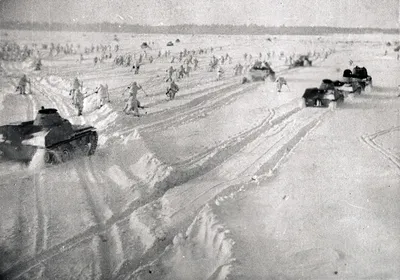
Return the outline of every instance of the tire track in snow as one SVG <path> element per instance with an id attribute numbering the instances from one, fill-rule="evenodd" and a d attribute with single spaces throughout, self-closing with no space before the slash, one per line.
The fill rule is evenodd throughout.
<path id="1" fill-rule="evenodd" d="M 301 110 L 297 112 L 304 114 L 302 124 L 297 124 L 292 120 L 298 118 L 297 114 L 293 114 L 283 122 L 279 122 L 271 134 L 267 129 L 265 135 L 261 134 L 255 140 L 251 142 L 242 149 L 236 158 L 232 157 L 228 159 L 224 167 L 224 163 L 212 171 L 224 176 L 222 181 L 218 180 L 213 184 L 209 181 L 205 187 L 194 190 L 189 188 L 180 192 L 178 201 L 170 201 L 175 205 L 181 205 L 183 206 L 170 213 L 169 217 L 172 219 L 178 215 L 185 215 L 189 208 L 193 208 L 197 201 L 207 202 L 211 199 L 218 193 L 230 186 L 247 182 L 251 179 L 252 176 L 260 172 L 264 172 L 265 166 L 274 166 L 279 163 L 284 156 L 310 131 L 313 129 L 330 110 L 320 109 L 322 110 Z M 251 173 L 247 173 L 250 168 L 254 168 Z M 253 153 L 253 157 L 250 153 L 249 152 Z"/>
<path id="2" fill-rule="evenodd" d="M 42 186 L 40 175 L 35 173 L 34 176 L 34 187 L 35 197 L 37 216 L 37 224 L 38 230 L 36 234 L 35 243 L 35 255 L 39 254 L 46 249 L 47 239 L 47 231 L 48 219 L 44 213 L 44 208 L 43 194 L 41 186 Z"/>
<path id="3" fill-rule="evenodd" d="M 360 137 L 361 141 L 363 142 L 383 155 L 386 159 L 390 161 L 399 169 L 400 169 L 400 157 L 386 149 L 379 144 L 374 141 L 374 139 L 380 136 L 390 133 L 394 131 L 400 131 L 400 126 L 396 126 L 398 127 L 393 127 L 388 129 L 382 130 L 370 135 L 364 135 Z"/>
<path id="4" fill-rule="evenodd" d="M 112 216 L 112 212 L 107 206 L 103 199 L 96 195 L 94 191 L 98 184 L 91 170 L 92 164 L 89 164 L 87 160 L 83 159 L 79 159 L 80 163 L 76 165 L 85 168 L 78 168 L 74 164 L 74 169 L 78 175 L 80 186 L 82 187 L 87 198 L 91 213 L 95 220 L 95 222 L 98 227 L 97 233 L 100 239 L 99 244 L 100 265 L 101 273 L 101 279 L 111 279 L 110 254 L 110 249 L 107 242 L 107 230 L 105 225 L 109 215 Z M 49 99 L 53 100 L 54 104 L 60 104 L 64 114 L 69 115 L 72 106 L 65 106 L 63 100 L 59 97 L 50 97 L 49 90 L 45 90 L 46 95 Z M 46 78 L 46 86 L 51 88 L 52 86 L 49 80 Z"/>
<path id="5" fill-rule="evenodd" d="M 205 106 L 201 106 L 184 113 L 175 115 L 171 118 L 160 122 L 153 126 L 149 126 L 141 129 L 147 131 L 158 131 L 173 127 L 174 126 L 180 126 L 197 120 L 216 110 L 228 105 L 232 103 L 240 97 L 247 93 L 252 93 L 250 92 L 260 86 L 259 84 L 255 85 L 254 84 L 237 90 L 237 86 L 234 86 L 234 90 L 228 93 L 228 95 L 221 98 L 216 98 L 215 102 Z M 221 94 L 216 92 L 213 94 Z"/>
<path id="6" fill-rule="evenodd" d="M 107 217 L 111 212 L 106 205 L 106 204 L 100 197 L 96 196 L 94 191 L 96 187 L 95 182 L 93 175 L 89 169 L 87 163 L 81 161 L 82 166 L 86 167 L 82 170 L 79 168 L 76 169 L 79 179 L 80 186 L 83 188 L 87 198 L 88 203 L 90 207 L 90 211 L 95 220 L 99 232 L 97 234 L 99 239 L 99 256 L 101 275 L 101 279 L 107 280 L 112 279 L 112 275 L 110 257 L 110 249 L 108 245 L 107 238 L 107 234 L 106 221 L 111 217 Z M 89 182 L 88 177 L 92 179 L 93 182 Z"/>
<path id="7" fill-rule="evenodd" d="M 156 129 L 161 126 L 168 126 L 168 123 L 177 122 L 176 120 L 180 118 L 183 119 L 188 115 L 192 114 L 193 117 L 196 112 L 205 108 L 216 101 L 220 100 L 224 98 L 228 98 L 232 90 L 237 90 L 238 87 L 236 83 L 228 86 L 225 85 L 213 87 L 213 91 L 210 91 L 209 88 L 200 90 L 203 92 L 209 92 L 184 104 L 170 109 L 161 111 L 156 113 L 147 115 L 146 119 L 140 119 L 140 123 L 134 128 L 124 129 L 119 132 L 123 134 L 127 134 L 139 129 L 145 129 L 150 130 L 151 128 Z M 227 96 L 221 96 L 221 94 L 227 94 Z"/>
<path id="8" fill-rule="evenodd" d="M 257 138 L 268 130 L 275 129 L 286 119 L 299 112 L 301 108 L 297 106 L 280 115 L 276 113 L 280 109 L 291 103 L 298 103 L 295 99 L 294 101 L 282 105 L 274 109 L 269 109 L 271 114 L 258 125 L 231 138 L 195 156 L 190 159 L 180 162 L 172 166 L 186 170 L 194 169 L 198 169 L 198 162 L 203 161 L 211 162 L 212 167 L 205 167 L 209 170 L 217 166 L 227 160 L 234 154 Z M 205 166 L 208 163 L 204 163 Z"/>
<path id="9" fill-rule="evenodd" d="M 44 213 L 44 208 L 43 195 L 41 191 L 41 186 L 40 173 L 38 177 L 35 171 L 33 178 L 33 188 L 35 200 L 36 220 L 35 245 L 35 255 L 39 254 L 40 252 L 44 250 L 46 245 L 47 225 L 47 218 Z M 36 99 L 37 97 L 34 98 L 32 94 L 29 94 L 20 96 L 21 98 L 24 97 L 24 99 L 28 101 L 27 104 L 26 119 L 34 119 L 36 115 L 38 108 Z M 14 75 L 20 71 L 13 63 L 5 70 L 13 75 Z M 16 86 L 13 81 L 12 82 L 13 86 Z M 32 82 L 30 86 L 32 88 Z"/>

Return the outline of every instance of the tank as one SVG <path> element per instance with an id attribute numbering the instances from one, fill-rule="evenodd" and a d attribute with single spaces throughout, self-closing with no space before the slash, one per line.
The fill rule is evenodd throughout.
<path id="1" fill-rule="evenodd" d="M 302 96 L 305 102 L 305 107 L 329 107 L 332 102 L 344 102 L 344 96 L 342 92 L 336 89 L 337 82 L 333 82 L 332 80 L 328 79 L 323 79 L 319 88 L 307 88 Z"/>
<path id="2" fill-rule="evenodd" d="M 289 66 L 289 69 L 299 67 L 303 67 L 309 65 L 307 66 L 312 66 L 312 62 L 307 55 L 301 55 L 298 59 L 293 62 L 292 65 Z"/>
<path id="3" fill-rule="evenodd" d="M 49 108 L 39 110 L 35 119 L 30 121 L 7 124 L 0 127 L 0 152 L 2 157 L 8 159 L 26 162 L 30 162 L 39 149 L 44 149 L 44 162 L 49 163 L 59 163 L 64 162 L 78 155 L 84 155 L 89 156 L 94 154 L 97 147 L 98 136 L 96 130 L 93 126 L 75 125 L 71 124 L 68 120 L 61 117 L 55 108 Z"/>
<path id="4" fill-rule="evenodd" d="M 360 93 L 366 89 L 366 87 L 368 87 L 372 88 L 372 77 L 368 75 L 367 69 L 364 67 L 360 67 L 356 66 L 352 70 L 348 69 L 344 70 L 343 74 L 343 78 L 344 82 L 349 83 L 351 83 L 352 87 L 354 91 Z"/>
<path id="5" fill-rule="evenodd" d="M 269 64 L 266 62 L 260 63 L 262 62 L 256 62 L 253 66 L 249 71 L 249 78 L 253 81 L 265 81 L 267 77 L 270 77 L 271 81 L 274 81 L 275 79 L 275 73 Z"/>

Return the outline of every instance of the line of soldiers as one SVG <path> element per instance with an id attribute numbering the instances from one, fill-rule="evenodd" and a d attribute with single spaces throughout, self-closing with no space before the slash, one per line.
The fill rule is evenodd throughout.
<path id="1" fill-rule="evenodd" d="M 77 109 L 78 115 L 79 116 L 83 115 L 82 114 L 84 102 L 85 97 L 87 97 L 92 94 L 90 94 L 85 96 L 82 91 L 83 91 L 83 82 L 79 81 L 80 80 L 76 77 L 72 83 L 72 89 L 71 89 L 69 94 L 72 98 L 72 103 L 75 107 Z M 107 84 L 103 85 L 104 84 L 100 84 L 94 91 L 93 94 L 98 94 L 98 98 L 94 100 L 96 100 L 97 103 L 95 107 L 100 108 L 105 105 L 106 102 L 110 102 L 109 93 Z"/>

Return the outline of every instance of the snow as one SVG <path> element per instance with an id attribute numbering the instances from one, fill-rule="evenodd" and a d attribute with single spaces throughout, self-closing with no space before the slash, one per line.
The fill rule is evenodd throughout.
<path id="1" fill-rule="evenodd" d="M 127 188 L 130 186 L 134 185 L 136 182 L 132 180 L 130 180 L 127 176 L 117 165 L 114 165 L 110 167 L 107 172 L 108 176 L 118 185 L 122 188 Z"/>
<path id="2" fill-rule="evenodd" d="M 93 125 L 99 133 L 98 147 L 94 156 L 76 158 L 60 165 L 44 166 L 39 152 L 29 166 L 3 160 L 0 164 L 0 212 L 0 273 L 11 279 L 213 279 L 363 279 L 398 279 L 399 255 L 398 198 L 400 155 L 400 104 L 397 87 L 400 82 L 399 63 L 391 50 L 384 57 L 385 43 L 397 39 L 391 35 L 343 35 L 315 36 L 274 36 L 273 42 L 266 41 L 269 36 L 248 36 L 178 35 L 182 43 L 170 48 L 174 56 L 185 48 L 214 47 L 216 57 L 229 53 L 233 58 L 233 64 L 224 65 L 226 77 L 217 82 L 215 73 L 206 70 L 211 53 L 200 55 L 200 69 L 178 83 L 181 89 L 173 101 L 165 101 L 165 70 L 171 65 L 170 60 L 161 58 L 143 66 L 139 75 L 134 75 L 128 67 L 113 66 L 110 60 L 94 67 L 92 54 L 86 55 L 82 65 L 76 62 L 77 56 L 48 57 L 46 51 L 42 50 L 44 69 L 38 72 L 27 62 L 2 62 L 0 120 L 2 124 L 33 119 L 40 106 L 57 108 L 62 116 L 74 124 Z M 301 54 L 308 51 L 322 51 L 334 47 L 336 51 L 326 59 L 314 58 L 312 67 L 287 70 L 283 59 L 271 58 L 272 66 L 290 85 L 278 94 L 272 82 L 241 84 L 241 76 L 233 77 L 233 65 L 243 61 L 243 54 L 270 51 Z M 358 65 L 366 67 L 374 82 L 374 88 L 369 92 L 353 95 L 335 109 L 305 108 L 301 98 L 305 88 L 318 86 L 323 78 L 339 79 L 350 58 Z M 83 46 L 111 42 L 115 34 L 97 33 L 37 32 L 36 43 L 79 43 Z M 139 53 L 142 41 L 155 41 L 153 57 L 172 39 L 169 35 L 142 35 L 118 34 L 121 53 Z M 146 107 L 138 119 L 123 113 L 125 86 L 134 80 L 142 85 L 148 96 L 140 91 L 138 97 Z M 70 83 L 76 75 L 84 82 L 85 101 L 83 116 L 77 116 L 69 95 Z M 33 95 L 21 96 L 14 93 L 17 78 L 24 72 L 31 78 Z M 97 94 L 91 94 L 97 85 L 109 84 L 110 102 L 98 109 Z M 33 37 L 22 31 L 10 31 L 8 38 L 29 45 Z"/>
<path id="3" fill-rule="evenodd" d="M 136 279 L 173 279 L 177 280 L 182 279 L 225 279 L 229 273 L 234 261 L 231 254 L 234 243 L 229 237 L 229 231 L 224 229 L 213 213 L 212 208 L 207 204 L 199 213 L 188 228 L 185 234 L 179 234 L 174 237 L 171 245 L 169 245 L 157 260 L 135 272 L 132 276 Z M 151 275 L 148 271 L 152 271 Z"/>

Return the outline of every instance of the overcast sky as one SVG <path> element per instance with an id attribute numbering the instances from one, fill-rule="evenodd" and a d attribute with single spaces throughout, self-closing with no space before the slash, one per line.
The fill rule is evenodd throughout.
<path id="1" fill-rule="evenodd" d="M 369 27 L 394 28 L 398 27 L 400 0 L 185 0 L 36 0 L 0 0 L 0 21 L 20 19 L 24 21 L 67 22 L 124 22 L 129 24 L 169 25 L 186 23 L 203 24 L 254 24 L 272 26 L 284 25 L 289 26 L 310 26 Z"/>

